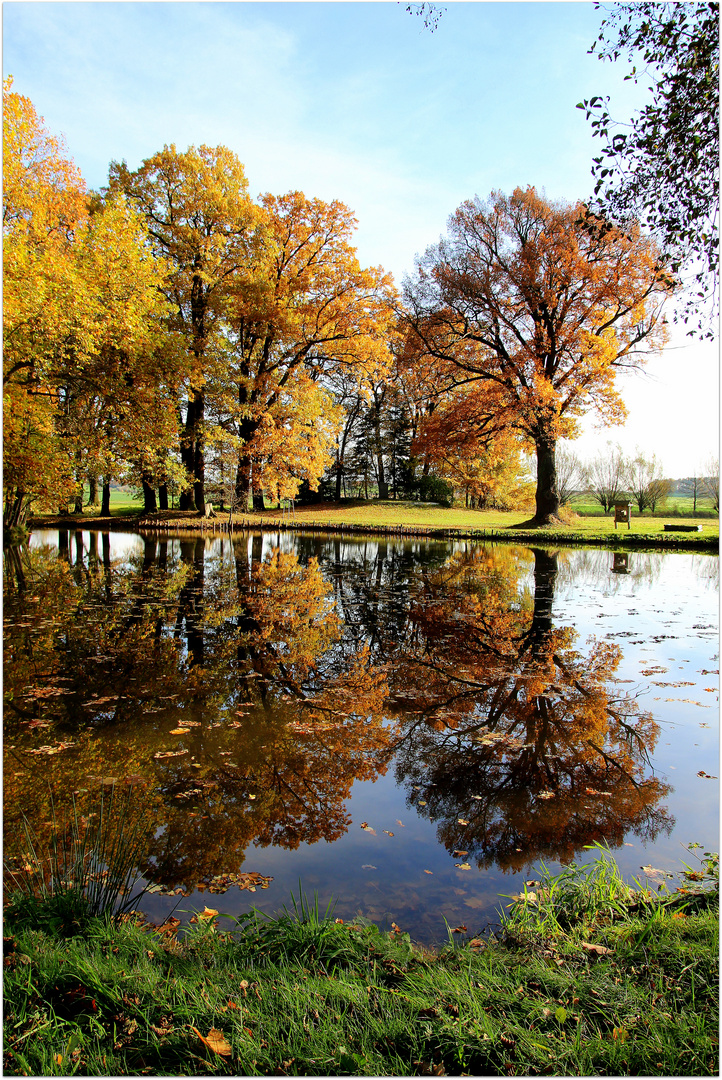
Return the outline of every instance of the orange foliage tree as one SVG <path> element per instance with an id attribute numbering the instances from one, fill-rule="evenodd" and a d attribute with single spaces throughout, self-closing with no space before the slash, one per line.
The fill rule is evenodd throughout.
<path id="1" fill-rule="evenodd" d="M 476 403 L 478 430 L 486 437 L 507 426 L 534 444 L 538 461 L 535 524 L 542 525 L 555 518 L 559 507 L 555 468 L 556 440 L 576 434 L 576 419 L 591 407 L 608 423 L 623 422 L 625 407 L 614 385 L 618 370 L 640 365 L 645 360 L 640 348 L 659 349 L 666 339 L 660 309 L 672 287 L 653 241 L 633 225 L 625 232 L 592 215 L 583 204 L 550 203 L 530 187 L 507 196 L 494 192 L 487 203 L 477 199 L 463 203 L 449 220 L 448 234 L 419 260 L 416 277 L 405 284 L 407 355 L 435 360 L 440 390 L 472 384 L 479 397 Z"/>

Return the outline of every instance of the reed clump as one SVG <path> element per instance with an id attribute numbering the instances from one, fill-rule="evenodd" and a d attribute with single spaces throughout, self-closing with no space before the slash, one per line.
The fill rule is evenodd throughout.
<path id="1" fill-rule="evenodd" d="M 51 794 L 51 817 L 49 835 L 41 839 L 24 814 L 19 840 L 5 848 L 4 866 L 5 918 L 17 925 L 45 928 L 62 936 L 75 934 L 92 919 L 127 912 L 139 902 L 145 890 L 144 883 L 133 891 L 154 827 L 154 816 L 144 786 L 109 784 L 89 793 L 82 806 L 74 794 L 68 813 L 59 814 Z"/>

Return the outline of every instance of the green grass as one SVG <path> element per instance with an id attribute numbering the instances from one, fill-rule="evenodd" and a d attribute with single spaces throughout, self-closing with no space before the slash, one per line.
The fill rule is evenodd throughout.
<path id="1" fill-rule="evenodd" d="M 568 524 L 533 530 L 520 528 L 531 517 L 531 511 L 482 511 L 409 501 L 349 500 L 295 508 L 293 515 L 274 509 L 234 516 L 235 527 L 257 527 L 291 523 L 300 528 L 305 526 L 335 530 L 372 531 L 407 531 L 413 533 L 430 533 L 436 530 L 480 534 L 489 533 L 509 539 L 525 539 L 532 536 L 550 540 L 620 542 L 637 538 L 649 538 L 651 542 L 709 543 L 719 538 L 719 522 L 717 516 L 703 520 L 680 516 L 641 516 L 632 512 L 631 529 L 621 524 L 615 530 L 613 516 L 596 514 L 587 516 L 564 510 Z M 199 527 L 204 521 L 194 512 L 167 511 L 158 514 L 158 520 L 172 527 Z M 120 498 L 111 505 L 112 516 L 139 515 L 139 503 L 122 502 Z M 702 525 L 701 533 L 665 534 L 663 527 L 666 520 L 678 525 Z M 78 525 L 92 521 L 93 515 L 74 518 Z M 216 519 L 216 527 L 225 523 L 227 515 L 220 511 Z"/>
<path id="2" fill-rule="evenodd" d="M 5 922 L 5 1075 L 716 1075 L 718 1062 L 718 889 L 698 886 L 694 876 L 716 877 L 716 859 L 705 856 L 704 872 L 689 870 L 683 886 L 658 901 L 649 889 L 626 887 L 608 853 L 599 852 L 587 869 L 568 868 L 559 879 L 543 873 L 540 885 L 514 904 L 497 936 L 445 947 L 433 954 L 413 947 L 407 935 L 393 925 L 390 934 L 370 925 L 342 923 L 302 898 L 274 920 L 252 911 L 228 931 L 209 909 L 182 933 L 173 919 L 158 929 L 136 919 L 93 919 L 82 935 L 67 940 Z"/>

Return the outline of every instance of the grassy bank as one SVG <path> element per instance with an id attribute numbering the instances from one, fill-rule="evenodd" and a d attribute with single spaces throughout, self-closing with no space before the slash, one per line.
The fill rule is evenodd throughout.
<path id="1" fill-rule="evenodd" d="M 699 519 L 672 516 L 667 520 L 674 525 L 701 526 L 702 532 L 664 532 L 665 518 L 632 515 L 631 530 L 621 524 L 615 530 L 613 517 L 568 515 L 567 524 L 539 529 L 524 528 L 530 512 L 478 511 L 405 501 L 390 500 L 331 503 L 296 508 L 293 514 L 270 510 L 234 516 L 234 528 L 273 528 L 320 529 L 337 532 L 380 533 L 392 535 L 450 536 L 527 541 L 531 539 L 551 542 L 584 543 L 614 543 L 620 546 L 645 544 L 657 545 L 714 546 L 719 542 L 719 522 L 715 519 Z M 100 519 L 94 515 L 80 515 L 62 519 L 63 524 L 77 528 L 127 525 L 134 528 L 141 522 L 146 526 L 164 531 L 196 529 L 219 530 L 227 524 L 227 513 L 218 512 L 215 519 L 205 519 L 193 512 L 165 511 L 149 515 L 115 513 L 110 519 Z M 32 519 L 34 527 L 57 526 L 61 520 L 56 516 Z"/>
<path id="2" fill-rule="evenodd" d="M 465 939 L 433 953 L 413 947 L 403 930 L 340 922 L 302 902 L 273 921 L 251 912 L 230 928 L 209 908 L 184 930 L 174 918 L 157 928 L 132 915 L 116 921 L 95 917 L 68 923 L 47 907 L 31 913 L 26 904 L 5 912 L 5 1075 L 716 1075 L 718 1064 L 718 994 L 716 858 L 704 859 L 701 870 L 686 870 L 679 888 L 662 894 L 624 885 L 610 856 L 599 852 L 596 861 L 529 884 L 524 897 L 516 900 L 496 937 Z"/>

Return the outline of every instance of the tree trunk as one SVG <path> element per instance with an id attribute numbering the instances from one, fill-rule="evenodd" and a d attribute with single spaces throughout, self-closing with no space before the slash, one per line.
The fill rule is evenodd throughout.
<path id="1" fill-rule="evenodd" d="M 248 510 L 248 502 L 250 494 L 251 474 L 251 462 L 250 457 L 241 457 L 239 460 L 236 474 L 235 487 L 235 494 L 239 511 L 244 515 Z"/>
<path id="2" fill-rule="evenodd" d="M 260 472 L 257 463 L 253 463 L 251 478 L 253 509 L 255 511 L 265 511 L 263 490 L 260 484 Z"/>
<path id="3" fill-rule="evenodd" d="M 88 480 L 89 484 L 89 490 L 88 505 L 91 505 L 95 507 L 99 506 L 98 487 L 97 477 L 94 475 L 90 475 Z"/>
<path id="4" fill-rule="evenodd" d="M 167 483 L 159 485 L 158 491 L 159 509 L 162 510 L 168 510 L 169 507 L 168 502 L 168 488 Z"/>
<path id="5" fill-rule="evenodd" d="M 102 497 L 101 510 L 100 512 L 101 516 L 110 516 L 110 482 L 108 478 L 105 478 L 102 487 Z"/>
<path id="6" fill-rule="evenodd" d="M 557 517 L 560 503 L 557 488 L 555 457 L 556 440 L 549 437 L 536 439 L 537 466 L 536 512 L 534 520 L 537 525 L 549 524 Z"/>
<path id="7" fill-rule="evenodd" d="M 144 512 L 155 512 L 157 509 L 155 488 L 151 486 L 148 477 L 144 476 L 142 480 L 142 484 L 144 501 Z"/>

